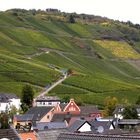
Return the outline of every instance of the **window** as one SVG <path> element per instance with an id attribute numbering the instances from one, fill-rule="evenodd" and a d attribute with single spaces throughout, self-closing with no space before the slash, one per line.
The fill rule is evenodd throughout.
<path id="1" fill-rule="evenodd" d="M 47 119 L 51 118 L 49 117 L 51 116 L 47 115 Z"/>
<path id="2" fill-rule="evenodd" d="M 52 102 L 49 102 L 48 105 L 52 105 Z"/>
<path id="3" fill-rule="evenodd" d="M 31 138 L 27 138 L 26 140 L 33 140 Z"/>

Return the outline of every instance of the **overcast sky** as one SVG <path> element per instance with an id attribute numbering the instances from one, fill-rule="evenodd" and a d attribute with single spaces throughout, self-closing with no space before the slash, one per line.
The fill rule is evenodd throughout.
<path id="1" fill-rule="evenodd" d="M 123 21 L 127 21 L 129 20 L 133 22 L 134 23 L 139 23 L 140 25 L 140 0 L 0 0 L 0 9 L 1 11 L 13 8 L 35 9 L 39 9 L 56 8 L 62 11 L 69 12 L 84 13 L 98 15 L 103 16 L 114 19 Z"/>

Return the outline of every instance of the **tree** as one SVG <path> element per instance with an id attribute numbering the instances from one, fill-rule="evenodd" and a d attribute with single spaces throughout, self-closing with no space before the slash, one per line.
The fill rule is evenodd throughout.
<path id="1" fill-rule="evenodd" d="M 70 15 L 69 18 L 69 23 L 75 23 L 75 20 L 73 15 Z"/>
<path id="2" fill-rule="evenodd" d="M 21 107 L 23 110 L 24 111 L 25 111 L 32 106 L 32 104 L 34 96 L 34 92 L 33 88 L 29 85 L 26 85 L 23 87 L 21 100 L 22 104 Z"/>
<path id="3" fill-rule="evenodd" d="M 1 129 L 8 129 L 9 127 L 9 121 L 8 114 L 6 113 L 1 113 L 0 115 L 0 119 Z"/>
<path id="4" fill-rule="evenodd" d="M 122 114 L 124 119 L 138 119 L 138 114 L 135 106 L 126 106 L 123 112 L 123 114 Z"/>
<path id="5" fill-rule="evenodd" d="M 114 109 L 115 111 L 116 106 L 118 103 L 118 101 L 116 97 L 109 97 L 111 96 L 105 98 L 105 108 L 103 114 L 104 112 L 104 116 L 112 116 Z"/>

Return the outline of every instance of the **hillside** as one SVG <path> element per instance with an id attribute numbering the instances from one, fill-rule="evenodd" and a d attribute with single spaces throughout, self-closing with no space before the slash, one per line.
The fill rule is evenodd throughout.
<path id="1" fill-rule="evenodd" d="M 24 10 L 15 9 L 13 10 L 9 10 L 5 12 L 0 12 L 0 92 L 15 93 L 20 96 L 21 90 L 24 84 L 28 83 L 33 86 L 37 93 L 61 77 L 62 73 L 53 69 L 66 70 L 71 69 L 73 73 L 71 76 L 60 85 L 53 89 L 50 93 L 52 95 L 56 95 L 62 97 L 70 96 L 75 98 L 79 102 L 102 105 L 103 101 L 106 96 L 116 96 L 119 100 L 126 99 L 133 103 L 140 94 L 140 30 L 138 25 L 134 25 L 130 22 L 124 23 L 96 16 L 82 14 L 82 15 L 73 14 L 74 22 L 76 23 L 71 23 L 69 19 L 71 14 L 66 13 L 62 13 L 58 11 L 38 11 L 32 10 L 28 11 Z"/>

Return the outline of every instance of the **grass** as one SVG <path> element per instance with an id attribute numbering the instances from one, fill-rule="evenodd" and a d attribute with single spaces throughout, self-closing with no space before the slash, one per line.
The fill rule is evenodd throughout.
<path id="1" fill-rule="evenodd" d="M 130 102 L 134 103 L 139 94 L 140 80 L 140 73 L 139 68 L 134 67 L 128 63 L 127 63 L 129 59 L 138 60 L 140 59 L 139 52 L 139 42 L 131 41 L 134 42 L 134 46 L 129 45 L 127 39 L 125 38 L 126 42 L 116 40 L 123 40 L 126 34 L 125 33 L 127 30 L 127 36 L 132 35 L 131 31 L 139 37 L 138 31 L 125 25 L 110 21 L 101 23 L 95 22 L 88 23 L 84 22 L 80 22 L 73 24 L 66 22 L 66 18 L 61 15 L 53 15 L 38 14 L 34 15 L 28 14 L 20 14 L 16 16 L 9 12 L 0 12 L 0 92 L 16 93 L 19 96 L 24 85 L 28 83 L 32 85 L 36 91 L 36 95 L 47 85 L 59 79 L 62 74 L 49 66 L 52 65 L 61 70 L 64 69 L 70 69 L 74 70 L 76 74 L 70 77 L 61 84 L 48 93 L 51 95 L 57 95 L 61 97 L 68 96 L 75 98 L 78 102 L 103 105 L 104 98 L 108 96 L 116 96 L 119 100 L 127 98 Z M 108 40 L 104 40 L 105 36 L 109 38 Z M 48 18 L 52 15 L 52 19 Z M 42 48 L 46 48 L 43 52 Z"/>
<path id="2" fill-rule="evenodd" d="M 100 45 L 100 46 L 109 50 L 110 50 L 111 53 L 117 57 L 127 59 L 139 59 L 140 57 L 140 56 L 130 45 L 125 42 L 114 41 L 98 40 L 93 40 Z"/>

